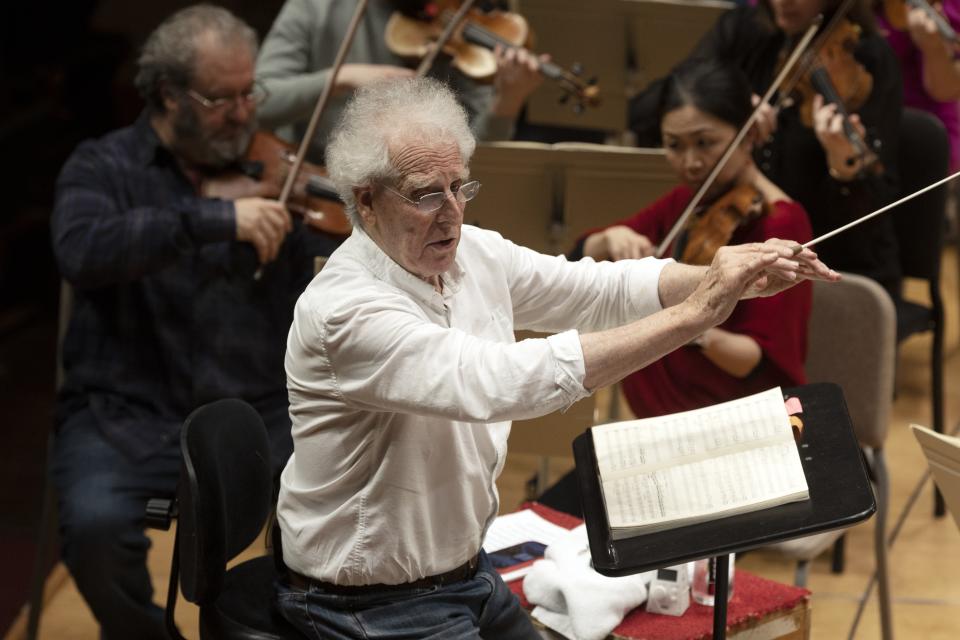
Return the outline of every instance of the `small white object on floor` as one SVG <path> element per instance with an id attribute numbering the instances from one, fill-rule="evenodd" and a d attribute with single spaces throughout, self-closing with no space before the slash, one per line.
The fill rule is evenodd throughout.
<path id="1" fill-rule="evenodd" d="M 571 640 L 603 640 L 623 619 L 627 613 L 644 602 L 647 595 L 646 586 L 655 574 L 653 571 L 624 577 L 610 577 L 601 575 L 592 568 L 585 526 L 581 525 L 547 547 L 544 559 L 535 562 L 524 580 L 523 589 L 527 600 L 536 606 L 532 613 L 534 618 Z"/>

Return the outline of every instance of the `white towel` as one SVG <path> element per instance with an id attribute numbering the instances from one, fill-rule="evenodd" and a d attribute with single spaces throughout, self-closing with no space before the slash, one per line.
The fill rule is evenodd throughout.
<path id="1" fill-rule="evenodd" d="M 611 633 L 629 611 L 643 603 L 647 595 L 646 585 L 656 573 L 650 572 L 617 578 L 604 576 L 592 570 L 585 526 L 581 525 L 546 549 L 544 559 L 534 563 L 523 584 L 524 593 L 528 601 L 537 606 L 532 613 L 533 617 L 571 640 L 601 640 Z"/>

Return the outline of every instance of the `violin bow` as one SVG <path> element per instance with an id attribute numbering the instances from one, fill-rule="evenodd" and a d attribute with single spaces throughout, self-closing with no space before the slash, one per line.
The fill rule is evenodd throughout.
<path id="1" fill-rule="evenodd" d="M 332 93 L 336 78 L 351 45 L 367 6 L 369 0 L 359 0 L 350 24 L 337 53 L 327 82 L 324 87 L 314 109 L 291 168 L 286 177 L 279 199 L 280 204 L 285 206 L 289 198 L 305 158 L 306 154 L 317 128 L 320 118 L 328 103 Z"/>
<path id="2" fill-rule="evenodd" d="M 661 258 L 683 227 L 728 160 L 733 154 L 757 119 L 762 109 L 767 103 L 801 56 L 822 22 L 822 17 L 818 16 L 808 28 L 798 45 L 794 49 L 783 68 L 768 89 L 748 119 L 728 146 L 681 215 L 657 248 L 654 255 Z"/>
<path id="3" fill-rule="evenodd" d="M 894 202 L 880 208 L 844 225 L 807 242 L 802 245 L 805 248 L 813 246 L 877 216 L 912 199 L 944 184 L 960 176 L 960 170 L 942 179 L 924 187 Z"/>
<path id="4" fill-rule="evenodd" d="M 467 13 L 473 6 L 475 0 L 464 0 L 454 15 L 447 23 L 438 39 L 432 46 L 419 65 L 416 71 L 417 77 L 425 77 L 432 67 L 439 53 L 452 36 L 454 32 L 464 19 Z"/>
<path id="5" fill-rule="evenodd" d="M 369 0 L 359 0 L 350 24 L 333 63 L 328 81 L 325 85 L 317 102 L 291 167 L 287 175 L 278 200 L 281 205 L 285 207 L 290 197 L 321 116 L 329 101 L 337 75 L 341 67 L 365 12 Z M 256 281 L 262 278 L 264 265 L 259 265 L 253 276 Z"/>

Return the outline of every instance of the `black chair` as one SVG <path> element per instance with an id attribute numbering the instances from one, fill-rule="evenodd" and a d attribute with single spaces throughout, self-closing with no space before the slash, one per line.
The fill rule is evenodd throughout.
<path id="1" fill-rule="evenodd" d="M 927 306 L 901 299 L 897 301 L 897 343 L 912 335 L 929 331 L 933 333 L 931 353 L 931 391 L 933 427 L 939 434 L 944 432 L 943 367 L 944 313 L 940 290 L 941 257 L 946 220 L 947 186 L 926 193 L 902 205 L 895 211 L 893 219 L 899 246 L 901 270 L 904 276 L 928 281 L 931 305 Z M 931 114 L 906 107 L 901 122 L 898 158 L 902 195 L 909 194 L 948 175 L 950 153 L 948 137 L 942 123 Z M 935 515 L 942 516 L 946 512 L 940 491 L 935 491 Z"/>
<path id="2" fill-rule="evenodd" d="M 166 529 L 174 517 L 178 519 L 166 609 L 166 624 L 171 637 L 183 640 L 174 622 L 178 583 L 185 598 L 200 607 L 200 638 L 258 640 L 297 639 L 304 638 L 274 609 L 274 580 L 277 574 L 272 556 L 267 555 L 250 560 L 227 570 L 227 563 L 250 545 L 261 533 L 272 506 L 273 488 L 270 451 L 265 427 L 258 413 L 242 400 L 228 399 L 214 402 L 196 409 L 185 421 L 181 435 L 182 466 L 176 500 L 153 499 L 148 505 L 148 526 Z"/>

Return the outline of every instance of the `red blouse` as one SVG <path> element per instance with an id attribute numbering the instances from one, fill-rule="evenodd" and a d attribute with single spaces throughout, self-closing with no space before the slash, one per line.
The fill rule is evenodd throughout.
<path id="1" fill-rule="evenodd" d="M 762 349 L 761 363 L 745 378 L 737 378 L 725 372 L 706 358 L 698 347 L 684 346 L 629 376 L 622 383 L 623 392 L 637 417 L 649 417 L 697 408 L 733 399 L 774 387 L 804 384 L 806 380 L 804 369 L 807 339 L 807 325 L 812 302 L 812 283 L 804 282 L 776 296 L 741 301 L 727 320 L 719 326 L 727 331 L 752 337 Z M 738 229 L 729 244 L 760 242 L 773 237 L 805 242 L 812 238 L 811 226 L 804 208 L 797 202 L 778 201 L 771 204 L 767 214 Z M 630 218 L 616 224 L 628 226 L 657 244 L 680 216 L 693 194 L 689 187 L 679 186 Z"/>

